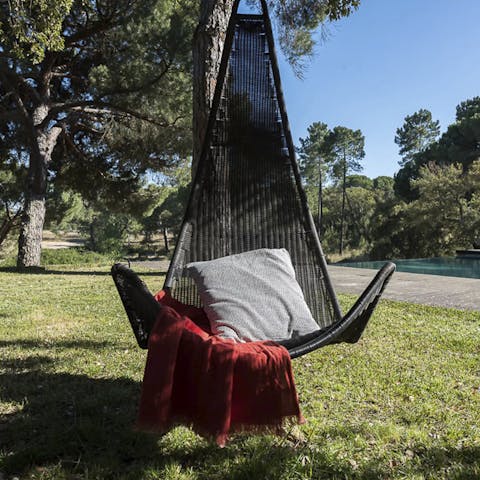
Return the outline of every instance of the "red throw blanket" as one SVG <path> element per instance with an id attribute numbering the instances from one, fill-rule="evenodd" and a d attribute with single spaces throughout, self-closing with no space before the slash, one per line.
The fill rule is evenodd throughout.
<path id="1" fill-rule="evenodd" d="M 232 340 L 219 338 L 210 334 L 208 320 L 203 310 L 179 303 L 163 291 L 156 297 L 164 306 L 149 337 L 148 352 L 137 424 L 139 428 L 150 431 L 165 432 L 178 423 L 190 425 L 198 433 L 206 437 L 214 437 L 220 446 L 224 446 L 229 433 L 246 430 L 265 431 L 280 431 L 284 418 L 292 417 L 302 424 L 303 418 L 300 412 L 288 351 L 283 347 L 273 342 L 236 343 Z"/>

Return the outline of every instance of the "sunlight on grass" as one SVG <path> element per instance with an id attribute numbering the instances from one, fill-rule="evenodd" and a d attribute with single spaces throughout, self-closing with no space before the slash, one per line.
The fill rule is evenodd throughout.
<path id="1" fill-rule="evenodd" d="M 303 412 L 307 420 L 297 440 L 267 436 L 238 435 L 223 450 L 203 440 L 186 428 L 177 428 L 161 438 L 133 431 L 146 352 L 138 350 L 106 267 L 55 267 L 55 272 L 35 275 L 0 272 L 1 297 L 0 303 L 0 471 L 5 478 L 34 479 L 234 479 L 471 479 L 480 478 L 480 383 L 479 354 L 480 314 L 394 302 L 382 301 L 363 339 L 357 345 L 338 345 L 325 348 L 294 361 L 294 371 Z M 146 271 L 143 277 L 152 290 L 158 290 L 163 278 Z M 355 298 L 341 296 L 344 310 Z"/>

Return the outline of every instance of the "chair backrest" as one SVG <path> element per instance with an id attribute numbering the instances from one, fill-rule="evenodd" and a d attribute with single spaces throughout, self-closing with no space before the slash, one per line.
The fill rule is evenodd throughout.
<path id="1" fill-rule="evenodd" d="M 189 262 L 209 260 L 260 248 L 286 248 L 290 253 L 298 281 L 314 317 L 321 327 L 327 327 L 340 318 L 341 314 L 327 271 L 324 257 L 302 187 L 282 94 L 270 22 L 264 5 L 263 15 L 241 15 L 234 12 L 229 29 L 208 130 L 182 229 L 165 285 L 176 299 L 188 304 L 201 305 L 194 284 L 183 267 Z"/>

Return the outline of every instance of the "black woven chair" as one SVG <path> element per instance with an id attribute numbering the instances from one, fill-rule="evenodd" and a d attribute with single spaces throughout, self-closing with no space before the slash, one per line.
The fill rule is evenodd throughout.
<path id="1" fill-rule="evenodd" d="M 189 305 L 202 306 L 194 281 L 188 277 L 185 267 L 189 262 L 209 260 L 261 248 L 285 248 L 290 254 L 297 278 L 309 307 L 320 328 L 319 333 L 305 341 L 285 341 L 292 359 L 332 343 L 358 341 L 384 289 L 395 269 L 395 264 L 386 263 L 348 313 L 343 316 L 328 274 L 326 262 L 301 182 L 282 92 L 271 27 L 265 1 L 262 0 L 263 15 L 237 14 L 238 4 L 236 0 L 227 35 L 204 145 L 195 176 L 186 213 L 164 287 L 178 300 Z M 129 285 L 133 274 L 125 274 L 126 270 L 114 266 L 113 275 L 140 345 L 145 347 L 147 334 L 140 332 L 142 319 L 129 295 L 119 284 Z"/>

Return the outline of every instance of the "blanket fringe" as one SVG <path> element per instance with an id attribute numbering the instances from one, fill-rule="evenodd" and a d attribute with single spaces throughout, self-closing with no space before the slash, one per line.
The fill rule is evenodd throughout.
<path id="1" fill-rule="evenodd" d="M 273 435 L 281 437 L 288 437 L 293 428 L 306 423 L 304 418 L 301 414 L 284 417 L 280 423 L 260 425 L 248 424 L 240 424 L 232 425 L 228 433 L 224 433 L 212 434 L 212 432 L 202 429 L 184 417 L 177 417 L 172 420 L 168 427 L 158 427 L 154 425 L 135 424 L 134 430 L 157 435 L 165 435 L 177 427 L 188 427 L 195 433 L 207 441 L 214 442 L 221 448 L 225 447 L 227 442 L 236 436 L 244 434 L 263 435 Z"/>

